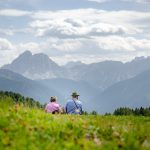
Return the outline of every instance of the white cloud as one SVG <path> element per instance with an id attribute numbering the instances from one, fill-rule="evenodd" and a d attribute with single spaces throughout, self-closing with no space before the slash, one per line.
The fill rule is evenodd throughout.
<path id="1" fill-rule="evenodd" d="M 92 36 L 100 36 L 115 35 L 113 34 L 120 35 L 135 35 L 139 33 L 142 33 L 144 29 L 147 25 L 144 20 L 148 20 L 150 17 L 150 13 L 148 12 L 125 11 L 106 11 L 94 9 L 77 9 L 79 10 L 75 10 L 55 11 L 56 12 L 48 11 L 41 11 L 37 12 L 32 16 L 34 20 L 30 23 L 30 27 L 35 31 L 35 35 L 38 36 L 65 38 L 88 38 Z"/>
<path id="2" fill-rule="evenodd" d="M 29 35 L 31 32 L 31 35 L 33 31 L 29 28 L 19 28 L 21 29 L 17 28 L 19 29 L 13 28 L 0 28 L 0 36 L 15 36 L 15 34 L 20 34 L 20 33 L 24 34 L 28 33 Z"/>
<path id="3" fill-rule="evenodd" d="M 55 39 L 55 42 L 50 40 L 48 43 L 47 48 L 51 49 L 55 49 L 62 52 L 70 52 L 68 53 L 72 52 L 70 53 L 78 51 L 81 47 L 82 49 L 82 44 L 80 40 L 70 39 L 65 40 L 61 40 L 57 39 L 56 41 Z M 50 44 L 51 42 L 51 46 L 49 46 Z"/>
<path id="4" fill-rule="evenodd" d="M 10 43 L 7 39 L 1 38 L 0 39 L 0 51 L 3 50 L 13 50 L 14 48 L 14 47 L 11 42 Z"/>
<path id="5" fill-rule="evenodd" d="M 88 23 L 84 24 L 84 21 L 80 20 L 81 23 L 82 21 L 84 25 L 80 26 L 76 24 L 77 25 L 74 25 L 76 20 L 74 19 L 70 20 L 71 23 L 66 22 L 65 20 L 60 21 L 56 20 L 51 21 L 47 20 L 42 21 L 38 20 L 34 22 L 31 23 L 31 26 L 34 30 L 35 28 L 35 34 L 38 36 L 54 37 L 63 38 L 80 38 L 78 37 L 88 38 L 92 36 L 101 36 L 115 34 L 134 34 L 142 32 L 142 30 L 137 28 L 138 29 L 131 27 L 126 27 L 122 25 L 115 25 L 107 23 L 96 23 L 98 22 Z M 72 23 L 73 22 L 73 25 Z"/>
<path id="6" fill-rule="evenodd" d="M 0 12 L 0 16 L 8 16 L 17 17 L 29 15 L 31 14 L 31 12 L 22 10 L 14 9 L 1 9 Z"/>
<path id="7" fill-rule="evenodd" d="M 10 29 L 0 29 L 0 35 L 6 35 L 11 36 L 15 33 Z"/>
<path id="8" fill-rule="evenodd" d="M 132 51 L 141 50 L 142 52 L 142 50 L 146 51 L 144 50 L 149 50 L 150 48 L 150 40 L 144 39 L 138 39 L 131 37 L 124 37 L 114 36 L 111 36 L 107 37 L 102 37 L 95 40 L 97 41 L 100 48 L 105 49 L 110 51 L 113 50 L 114 52 L 121 51 Z"/>
<path id="9" fill-rule="evenodd" d="M 117 0 L 120 1 L 132 2 L 139 3 L 149 3 L 150 1 L 148 0 Z M 102 3 L 110 1 L 114 2 L 113 1 L 115 0 L 87 0 L 93 2 Z"/>
<path id="10" fill-rule="evenodd" d="M 61 40 L 61 39 L 45 41 L 47 42 L 44 49 L 55 49 L 55 50 L 63 52 L 64 54 L 67 53 L 69 54 L 74 53 L 80 54 L 87 53 L 91 55 L 105 52 L 106 53 L 131 52 L 142 51 L 146 51 L 150 49 L 150 40 L 144 39 L 138 39 L 131 37 L 110 36 L 109 36 L 104 36 L 106 37 L 96 37 L 92 39 L 67 39 Z"/>
<path id="11" fill-rule="evenodd" d="M 67 38 L 82 38 L 80 37 L 88 38 L 92 36 L 97 36 L 112 35 L 116 34 L 117 35 L 122 35 L 127 34 L 132 35 L 144 32 L 144 28 L 150 24 L 146 23 L 150 18 L 150 12 L 125 11 L 108 11 L 93 9 L 83 9 L 71 10 L 49 11 L 36 11 L 32 12 L 13 9 L 2 9 L 4 10 L 0 10 L 0 15 L 11 16 L 20 16 L 27 15 L 33 19 L 33 20 L 30 24 L 31 30 L 29 31 L 33 30 L 36 36 L 50 37 Z M 5 33 L 12 35 L 15 31 L 15 29 L 13 33 L 7 30 L 7 32 Z M 4 33 L 4 31 L 0 31 L 0 33 Z"/>
<path id="12" fill-rule="evenodd" d="M 150 3 L 150 1 L 148 0 L 121 0 L 124 1 L 130 2 L 143 3 Z"/>
<path id="13" fill-rule="evenodd" d="M 105 2 L 110 1 L 112 0 L 88 0 L 88 1 L 100 3 L 104 3 Z"/>
<path id="14" fill-rule="evenodd" d="M 51 58 L 55 60 L 60 64 L 64 63 L 71 60 L 80 60 L 86 63 L 102 61 L 103 60 L 108 59 L 125 61 L 129 60 L 134 57 L 143 55 L 146 56 L 150 55 L 150 47 L 149 26 L 150 12 L 124 11 L 108 11 L 93 9 L 79 9 L 75 10 L 70 10 L 48 11 L 38 11 L 30 12 L 31 22 L 28 23 L 28 26 L 20 29 L 16 29 L 12 26 L 8 30 L 0 28 L 0 34 L 9 35 L 14 35 L 8 38 L 11 39 L 12 37 L 14 42 L 16 33 L 19 38 L 20 42 L 15 44 L 5 39 L 0 38 L 0 56 L 4 56 L 5 53 L 5 58 L 1 58 L 0 61 L 1 65 L 12 60 L 25 50 L 30 50 L 34 53 L 41 52 L 48 54 Z M 25 33 L 25 32 L 29 32 L 31 34 L 26 34 L 23 38 L 21 35 Z M 24 38 L 27 41 L 31 42 L 25 42 Z M 10 49 L 14 51 L 9 52 Z M 21 42 L 21 38 L 24 40 Z"/>
<path id="15" fill-rule="evenodd" d="M 93 39 L 62 39 L 52 39 L 52 38 L 43 42 L 39 43 L 39 49 L 42 49 L 43 52 L 49 55 L 49 57 L 53 59 L 58 63 L 62 65 L 63 64 L 67 62 L 72 60 L 75 61 L 82 61 L 86 63 L 99 62 L 97 61 L 108 60 L 128 61 L 132 59 L 136 56 L 145 56 L 150 55 L 150 50 L 149 52 L 150 46 L 150 40 L 144 39 L 138 39 L 131 37 L 110 36 L 106 36 L 108 37 L 97 37 Z"/>
<path id="16" fill-rule="evenodd" d="M 17 45 L 16 46 L 19 51 L 19 48 L 21 52 L 26 50 L 30 50 L 32 53 L 36 53 L 41 52 L 40 45 L 39 43 L 32 42 L 28 42 L 26 43 L 21 43 Z"/>
<path id="17" fill-rule="evenodd" d="M 16 52 L 16 48 L 14 44 L 12 44 L 9 40 L 2 38 L 0 38 L 0 66 L 4 65 L 5 64 L 9 63 L 14 59 L 16 54 L 18 54 Z"/>
<path id="18" fill-rule="evenodd" d="M 103 37 L 96 37 L 92 39 L 59 39 L 54 39 L 52 38 L 45 41 L 44 42 L 42 41 L 38 43 L 34 42 L 29 42 L 17 44 L 13 44 L 9 41 L 5 39 L 0 39 L 1 50 L 0 53 L 1 58 L 0 61 L 0 66 L 6 63 L 9 63 L 25 50 L 31 50 L 32 53 L 37 53 L 42 52 L 48 54 L 50 58 L 51 58 L 61 65 L 69 61 L 82 61 L 86 63 L 90 63 L 95 62 L 106 60 L 113 60 L 128 61 L 132 59 L 136 56 L 146 56 L 150 55 L 150 40 L 144 39 L 138 39 L 131 37 L 110 36 L 107 36 Z M 8 50 L 11 49 L 11 51 Z M 2 47 L 3 44 L 3 49 Z M 1 51 L 4 50 L 6 51 Z"/>

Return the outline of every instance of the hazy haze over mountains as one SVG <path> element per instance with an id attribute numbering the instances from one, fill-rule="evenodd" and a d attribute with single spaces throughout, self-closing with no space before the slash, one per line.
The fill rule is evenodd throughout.
<path id="1" fill-rule="evenodd" d="M 69 63 L 65 66 L 59 66 L 46 55 L 41 53 L 32 55 L 30 51 L 26 51 L 13 61 L 11 64 L 5 65 L 0 70 L 0 84 L 1 82 L 0 90 L 9 90 L 20 93 L 26 96 L 30 96 L 42 102 L 48 101 L 49 97 L 53 95 L 58 96 L 59 101 L 63 106 L 67 100 L 70 96 L 72 91 L 78 91 L 81 95 L 80 97 L 84 105 L 84 109 L 88 111 L 96 110 L 101 113 L 111 112 L 116 108 L 122 106 L 138 107 L 143 106 L 147 107 L 150 103 L 150 96 L 149 91 L 150 89 L 149 76 L 150 64 L 150 57 L 142 57 L 136 58 L 130 62 L 124 63 L 117 61 L 105 61 L 97 63 L 90 64 L 86 64 L 79 62 L 73 62 Z"/>
<path id="2" fill-rule="evenodd" d="M 59 92 L 58 92 L 53 89 L 48 88 L 45 86 L 37 82 L 26 78 L 21 75 L 8 70 L 2 69 L 0 69 L 0 90 L 9 91 L 17 92 L 25 96 L 34 98 L 43 103 L 48 101 L 49 97 L 49 95 L 57 95 L 59 99 L 60 98 L 62 97 Z"/>
<path id="3" fill-rule="evenodd" d="M 111 111 L 111 112 L 115 110 L 116 108 L 121 107 L 128 107 L 133 108 L 138 107 L 136 108 L 142 107 L 146 107 L 150 106 L 150 70 L 148 70 L 140 74 L 133 78 L 123 81 L 117 83 L 108 88 L 102 93 L 95 97 L 96 103 L 99 103 L 98 107 L 95 109 L 99 110 L 99 112 L 103 113 Z"/>
<path id="4" fill-rule="evenodd" d="M 45 103 L 49 101 L 50 97 L 55 95 L 58 99 L 58 101 L 61 105 L 65 106 L 66 101 L 71 98 L 71 95 L 72 91 L 76 91 L 80 93 L 82 93 L 81 96 L 82 101 L 84 105 L 84 109 L 88 111 L 93 111 L 96 105 L 97 104 L 90 104 L 92 97 L 98 93 L 99 93 L 98 89 L 96 89 L 91 86 L 87 83 L 83 81 L 79 82 L 67 79 L 59 78 L 55 79 L 39 80 L 34 80 L 28 79 L 17 73 L 4 69 L 0 69 L 0 90 L 17 92 L 27 97 L 31 97 L 41 102 L 41 103 Z"/>

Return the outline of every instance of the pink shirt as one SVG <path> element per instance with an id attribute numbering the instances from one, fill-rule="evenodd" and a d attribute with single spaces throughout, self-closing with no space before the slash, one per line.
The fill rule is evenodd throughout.
<path id="1" fill-rule="evenodd" d="M 60 106 L 59 105 L 58 103 L 54 102 L 50 102 L 46 105 L 45 110 L 46 112 L 51 113 L 55 111 L 59 111 Z"/>

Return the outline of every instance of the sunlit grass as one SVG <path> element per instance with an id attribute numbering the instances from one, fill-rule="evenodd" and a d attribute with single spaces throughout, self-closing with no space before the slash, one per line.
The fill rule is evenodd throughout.
<path id="1" fill-rule="evenodd" d="M 137 149 L 150 150 L 150 117 L 118 116 L 95 116 L 89 115 L 85 116 L 69 115 L 56 115 L 46 114 L 43 110 L 21 106 L 19 105 L 13 104 L 10 98 L 0 100 L 0 149 L 17 150 L 29 150 L 27 149 L 36 150 L 61 150 L 65 149 L 74 150 L 83 149 L 87 150 L 104 149 L 126 149 L 133 150 Z"/>

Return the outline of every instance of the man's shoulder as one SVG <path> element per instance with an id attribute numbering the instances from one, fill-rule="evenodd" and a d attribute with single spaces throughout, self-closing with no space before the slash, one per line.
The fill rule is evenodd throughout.
<path id="1" fill-rule="evenodd" d="M 76 100 L 74 103 L 74 100 L 70 99 L 67 101 L 67 104 L 76 103 L 82 105 L 82 102 L 80 100 Z"/>
<path id="2" fill-rule="evenodd" d="M 76 102 L 81 105 L 82 105 L 82 102 L 79 100 L 76 101 Z"/>
<path id="3" fill-rule="evenodd" d="M 73 100 L 71 99 L 66 102 L 68 103 L 75 103 L 73 102 L 80 104 L 81 104 L 83 103 L 79 100 Z"/>
<path id="4" fill-rule="evenodd" d="M 74 101 L 70 99 L 66 101 L 68 102 L 66 103 L 72 103 Z"/>

